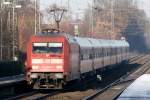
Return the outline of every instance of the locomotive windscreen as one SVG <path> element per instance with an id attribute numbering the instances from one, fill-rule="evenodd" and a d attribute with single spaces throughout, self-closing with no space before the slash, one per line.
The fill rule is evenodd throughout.
<path id="1" fill-rule="evenodd" d="M 39 42 L 35 42 L 37 43 L 33 43 L 32 47 L 33 45 L 32 52 L 35 53 L 53 53 L 58 54 L 62 53 L 63 49 L 63 44 L 61 43 L 47 43 Z"/>

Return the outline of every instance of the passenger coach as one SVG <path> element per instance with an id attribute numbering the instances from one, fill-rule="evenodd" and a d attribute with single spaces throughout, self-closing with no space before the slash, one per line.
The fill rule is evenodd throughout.
<path id="1" fill-rule="evenodd" d="M 90 38 L 76 37 L 69 35 L 65 33 L 49 32 L 45 32 L 47 33 L 41 33 L 31 37 L 30 41 L 28 42 L 27 49 L 27 63 L 26 67 L 27 73 L 27 80 L 29 84 L 33 86 L 33 88 L 63 88 L 61 87 L 71 81 L 81 79 L 86 77 L 89 75 L 96 75 L 99 71 L 107 66 L 121 63 L 123 61 L 127 61 L 128 59 L 129 45 L 125 40 L 112 40 L 96 39 Z"/>

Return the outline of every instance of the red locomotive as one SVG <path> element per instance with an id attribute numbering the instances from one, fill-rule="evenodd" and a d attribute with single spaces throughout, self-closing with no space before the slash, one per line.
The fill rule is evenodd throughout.
<path id="1" fill-rule="evenodd" d="M 123 61 L 128 60 L 129 44 L 124 40 L 106 40 L 102 39 L 84 38 L 72 36 L 68 34 L 64 33 L 58 33 L 53 31 L 51 32 L 46 32 L 35 35 L 37 36 L 32 36 L 27 46 L 27 63 L 26 67 L 27 73 L 27 80 L 29 84 L 33 85 L 33 88 L 62 88 L 63 85 L 73 80 L 77 80 L 83 78 L 84 78 L 89 75 L 97 74 L 102 68 L 104 68 L 109 65 L 113 65 L 117 63 L 121 63 Z"/>

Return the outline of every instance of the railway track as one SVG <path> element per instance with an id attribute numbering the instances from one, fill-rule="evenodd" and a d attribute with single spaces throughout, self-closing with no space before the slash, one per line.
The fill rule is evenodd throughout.
<path id="1" fill-rule="evenodd" d="M 92 93 L 92 95 L 99 91 L 102 93 L 103 92 L 108 89 L 108 88 L 113 86 L 118 83 L 119 85 L 119 82 L 122 82 L 120 81 L 128 75 L 125 75 L 123 76 L 114 82 L 106 86 L 107 87 L 97 89 L 95 86 L 90 86 L 85 89 L 86 90 L 81 90 L 77 88 L 78 89 L 72 89 L 65 91 L 56 91 L 52 92 L 52 91 L 45 93 L 40 92 L 36 91 L 29 93 L 23 94 L 19 96 L 7 99 L 10 100 L 19 100 L 17 99 L 22 100 L 38 100 L 47 99 L 50 100 L 48 99 L 52 100 L 50 99 L 55 100 L 72 100 L 70 99 L 74 100 L 78 100 L 76 99 L 80 100 L 84 98 L 86 100 L 88 100 L 88 97 L 87 96 L 91 95 Z M 144 64 L 144 60 L 143 62 L 141 61 L 145 59 L 143 57 L 145 56 L 141 55 L 139 57 L 139 55 L 137 56 L 132 58 L 129 60 L 133 60 L 130 62 L 134 63 L 135 61 L 140 62 L 142 63 L 139 64 Z M 129 74 L 128 72 L 127 74 Z"/>
<path id="2" fill-rule="evenodd" d="M 138 63 L 142 65 L 140 68 L 136 69 L 136 71 L 128 73 L 120 78 L 114 82 L 101 89 L 97 89 L 93 94 L 84 98 L 83 100 L 116 100 L 116 99 L 124 90 L 127 86 L 131 84 L 134 80 L 140 76 L 145 73 L 150 72 L 150 55 L 146 56 L 141 56 L 143 55 L 139 56 L 138 56 L 133 59 L 135 60 L 131 59 L 133 60 L 129 62 L 132 63 Z"/>
<path id="3" fill-rule="evenodd" d="M 43 92 L 39 91 L 35 90 L 37 91 L 34 91 L 22 94 L 15 97 L 8 98 L 7 100 L 44 100 L 42 99 L 58 94 L 56 93 L 60 93 L 60 91 L 48 91 L 50 92 L 46 91 L 48 92 Z"/>
<path id="4" fill-rule="evenodd" d="M 129 59 L 129 63 L 133 63 L 137 61 L 139 59 L 145 56 L 146 55 L 138 55 L 134 56 L 130 58 Z"/>
<path id="5" fill-rule="evenodd" d="M 98 92 L 98 89 L 95 88 L 98 88 L 94 86 L 92 87 L 84 89 L 86 90 L 80 91 L 80 89 L 78 90 L 73 90 L 65 93 L 61 93 L 57 95 L 55 95 L 46 99 L 50 100 L 52 99 L 53 100 L 61 100 L 59 99 L 64 100 L 79 100 L 84 99 L 85 100 L 89 97 L 86 96 L 88 96 L 95 93 L 96 92 Z M 127 76 L 127 74 L 130 74 L 128 73 L 125 75 L 123 76 L 114 82 L 110 84 L 103 88 L 99 88 L 99 91 L 104 92 L 102 91 L 106 91 L 104 90 L 110 87 L 111 86 L 112 86 L 120 81 Z M 144 57 L 144 55 L 142 55 L 135 57 L 134 60 L 131 61 L 135 61 L 139 59 L 140 58 Z M 138 60 L 137 62 L 139 62 Z"/>

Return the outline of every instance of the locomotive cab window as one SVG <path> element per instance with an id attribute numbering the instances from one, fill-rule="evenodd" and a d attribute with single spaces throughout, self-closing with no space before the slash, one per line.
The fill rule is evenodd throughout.
<path id="1" fill-rule="evenodd" d="M 60 53 L 58 54 L 62 53 L 63 46 L 62 43 L 48 43 L 48 53 Z"/>
<path id="2" fill-rule="evenodd" d="M 47 53 L 47 43 L 33 43 L 33 49 L 32 47 L 33 51 L 32 49 L 33 53 Z"/>
<path id="3" fill-rule="evenodd" d="M 63 47 L 62 43 L 33 43 L 33 45 L 32 49 L 33 53 L 53 53 L 58 54 L 62 53 Z"/>

